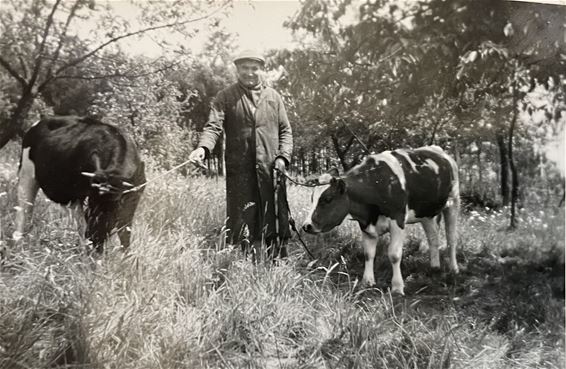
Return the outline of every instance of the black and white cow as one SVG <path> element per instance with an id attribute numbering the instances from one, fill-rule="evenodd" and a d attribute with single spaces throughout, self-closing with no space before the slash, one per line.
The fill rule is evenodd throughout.
<path id="1" fill-rule="evenodd" d="M 438 225 L 437 216 L 442 214 L 445 224 L 448 245 L 450 249 L 450 270 L 457 274 L 456 248 L 457 226 L 459 210 L 459 186 L 458 169 L 455 161 L 438 146 L 428 146 L 412 150 L 396 150 L 368 156 L 362 163 L 354 167 L 342 177 L 331 176 L 327 174 L 320 177 L 318 181 L 326 186 L 318 187 L 314 200 L 314 206 L 302 227 L 306 232 L 314 234 L 328 231 L 340 224 L 348 214 L 359 223 L 362 232 L 365 260 L 363 283 L 370 285 L 375 285 L 373 266 L 378 236 L 390 231 L 391 236 L 388 252 L 388 256 L 393 267 L 392 292 L 404 294 L 404 283 L 400 268 L 406 224 L 421 222 L 426 234 L 430 248 L 430 261 L 433 268 L 440 268 Z"/>
<path id="2" fill-rule="evenodd" d="M 141 160 L 135 143 L 118 128 L 91 118 L 81 118 L 73 116 L 61 116 L 41 119 L 24 134 L 17 193 L 18 199 L 14 240 L 20 240 L 24 234 L 26 218 L 31 215 L 36 195 L 40 187 L 49 199 L 59 204 L 70 205 L 86 219 L 85 237 L 91 241 L 96 251 L 102 252 L 104 243 L 112 230 L 116 229 L 123 247 L 127 248 L 130 244 L 131 223 L 143 190 L 134 188 L 145 182 L 144 164 Z"/>

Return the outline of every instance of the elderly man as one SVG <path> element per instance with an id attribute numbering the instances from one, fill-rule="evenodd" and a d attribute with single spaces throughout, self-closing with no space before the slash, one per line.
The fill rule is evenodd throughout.
<path id="1" fill-rule="evenodd" d="M 237 70 L 238 82 L 219 92 L 212 106 L 208 121 L 204 128 L 198 147 L 190 155 L 189 159 L 194 162 L 201 162 L 212 150 L 224 130 L 226 145 L 225 155 L 228 241 L 232 243 L 251 242 L 256 246 L 263 241 L 267 245 L 273 245 L 276 239 L 283 241 L 290 237 L 285 185 L 280 185 L 276 196 L 272 174 L 274 168 L 283 172 L 291 161 L 292 145 L 292 132 L 281 96 L 273 89 L 265 85 L 262 80 L 265 62 L 261 55 L 252 51 L 245 51 L 234 60 Z M 286 256 L 286 249 L 282 247 L 275 251 L 282 257 Z M 278 203 L 278 215 L 275 214 L 275 197 Z"/>

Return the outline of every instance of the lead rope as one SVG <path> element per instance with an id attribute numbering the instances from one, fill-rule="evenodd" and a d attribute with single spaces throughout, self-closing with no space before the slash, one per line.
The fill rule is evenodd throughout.
<path id="1" fill-rule="evenodd" d="M 203 169 L 209 169 L 201 163 L 203 162 L 192 162 L 190 159 L 186 161 L 159 175 L 151 179 L 146 181 L 140 185 L 124 191 L 122 191 L 122 193 L 126 193 L 138 191 L 152 182 L 171 173 L 172 172 L 179 169 L 184 166 L 189 165 L 187 164 L 191 163 L 196 166 Z M 87 175 L 88 176 L 90 174 L 83 173 L 83 175 Z"/>
<path id="2" fill-rule="evenodd" d="M 279 176 L 279 171 L 275 167 L 272 173 L 274 192 L 274 202 L 275 222 L 275 226 L 276 244 L 272 251 L 272 254 L 275 258 L 274 252 L 276 249 L 279 254 L 282 251 L 280 250 L 281 244 L 281 240 L 279 232 L 280 227 L 279 220 L 278 192 L 280 187 Z"/>
<path id="3" fill-rule="evenodd" d="M 284 199 L 287 209 L 289 217 L 288 221 L 291 228 L 297 235 L 298 238 L 303 247 L 312 260 L 316 260 L 314 256 L 308 248 L 302 238 L 298 230 L 297 230 L 295 221 L 292 216 L 290 207 L 286 195 Z M 277 178 L 277 182 L 279 183 L 280 178 L 288 178 L 295 183 L 299 184 L 299 183 L 289 177 L 285 172 L 274 169 L 274 178 Z M 276 227 L 278 233 L 278 226 L 279 228 L 278 219 L 278 213 L 277 194 L 275 198 L 276 204 L 275 202 L 276 210 Z M 311 187 L 315 185 L 301 184 L 300 185 Z"/>

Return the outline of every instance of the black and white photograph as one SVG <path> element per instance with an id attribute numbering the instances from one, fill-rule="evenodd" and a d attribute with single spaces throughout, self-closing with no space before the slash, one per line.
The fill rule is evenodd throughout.
<path id="1" fill-rule="evenodd" d="M 0 369 L 566 369 L 565 266 L 566 0 L 0 0 Z"/>

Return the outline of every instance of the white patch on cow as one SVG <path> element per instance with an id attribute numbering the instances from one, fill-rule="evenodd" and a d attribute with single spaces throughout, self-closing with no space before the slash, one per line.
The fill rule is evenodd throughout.
<path id="1" fill-rule="evenodd" d="M 379 215 L 375 227 L 376 234 L 378 235 L 382 235 L 388 232 L 389 232 L 390 222 L 392 220 L 388 217 L 381 215 Z"/>
<path id="2" fill-rule="evenodd" d="M 439 168 L 438 164 L 433 161 L 432 159 L 428 158 L 425 161 L 426 166 L 430 167 L 438 176 L 439 173 Z"/>
<path id="3" fill-rule="evenodd" d="M 404 173 L 400 163 L 391 153 L 390 151 L 386 151 L 372 157 L 377 161 L 381 161 L 388 165 L 398 179 L 400 183 L 403 190 L 405 190 L 406 186 L 406 181 Z"/>
<path id="4" fill-rule="evenodd" d="M 16 209 L 15 230 L 13 234 L 13 239 L 20 239 L 24 232 L 25 227 L 26 215 L 32 212 L 34 200 L 38 190 L 38 185 L 35 178 L 35 166 L 30 157 L 30 147 L 23 149 L 22 153 L 21 164 L 18 175 L 18 186 L 17 188 L 18 204 L 15 208 Z"/>
<path id="5" fill-rule="evenodd" d="M 30 151 L 31 149 L 32 148 L 28 147 L 23 149 L 22 156 L 22 161 L 21 165 L 20 174 L 27 175 L 25 176 L 35 177 L 35 166 L 33 162 L 30 157 Z"/>
<path id="6" fill-rule="evenodd" d="M 378 234 L 376 225 L 370 224 L 364 230 L 365 233 L 369 236 L 375 238 L 377 238 L 379 234 Z"/>
<path id="7" fill-rule="evenodd" d="M 18 242 L 22 239 L 24 234 L 21 232 L 16 230 L 16 231 L 13 232 L 12 237 L 12 238 L 14 242 Z"/>
<path id="8" fill-rule="evenodd" d="M 435 145 L 423 147 L 418 149 L 420 151 L 429 151 L 440 155 L 444 158 L 450 163 L 453 175 L 452 190 L 449 196 L 450 196 L 449 200 L 454 198 L 459 197 L 459 178 L 458 167 L 454 159 L 449 155 L 440 147 Z M 449 205 L 445 206 L 448 207 Z"/>
<path id="9" fill-rule="evenodd" d="M 366 285 L 371 286 L 375 285 L 374 266 L 374 261 L 376 253 L 377 243 L 377 236 L 376 227 L 372 225 L 367 226 L 362 234 L 362 241 L 364 252 L 365 260 L 363 277 L 362 284 Z"/>
<path id="10" fill-rule="evenodd" d="M 391 220 L 390 232 L 391 236 L 388 251 L 388 257 L 392 266 L 393 275 L 391 281 L 391 292 L 404 295 L 404 283 L 400 267 L 403 249 L 403 245 L 405 237 L 405 231 L 398 226 L 397 222 Z"/>
<path id="11" fill-rule="evenodd" d="M 326 189 L 330 187 L 329 183 L 328 185 L 323 185 L 314 187 L 311 196 L 311 209 L 305 220 L 304 225 L 309 224 L 313 226 L 314 227 L 312 223 L 312 216 L 315 210 L 321 195 Z M 320 230 L 315 228 L 315 232 L 320 232 Z"/>
<path id="12" fill-rule="evenodd" d="M 430 264 L 432 268 L 440 268 L 440 258 L 439 251 L 440 247 L 439 230 L 438 224 L 435 218 L 425 218 L 421 223 L 426 235 L 429 248 L 430 256 Z M 421 247 L 419 251 L 425 251 L 426 249 Z"/>
<path id="13" fill-rule="evenodd" d="M 447 156 L 444 150 L 440 147 L 436 145 L 429 145 L 431 146 L 426 146 L 416 149 L 419 151 L 430 151 L 443 156 Z"/>
<path id="14" fill-rule="evenodd" d="M 29 127 L 31 128 L 35 126 L 41 122 L 41 119 L 40 119 L 36 121 Z"/>
<path id="15" fill-rule="evenodd" d="M 405 158 L 411 167 L 411 169 L 413 172 L 417 172 L 417 166 L 406 151 L 401 149 L 396 150 L 394 151 Z"/>
<path id="16" fill-rule="evenodd" d="M 407 206 L 405 216 L 405 224 L 413 224 L 419 222 L 419 220 L 416 216 L 415 211 L 411 209 Z"/>

